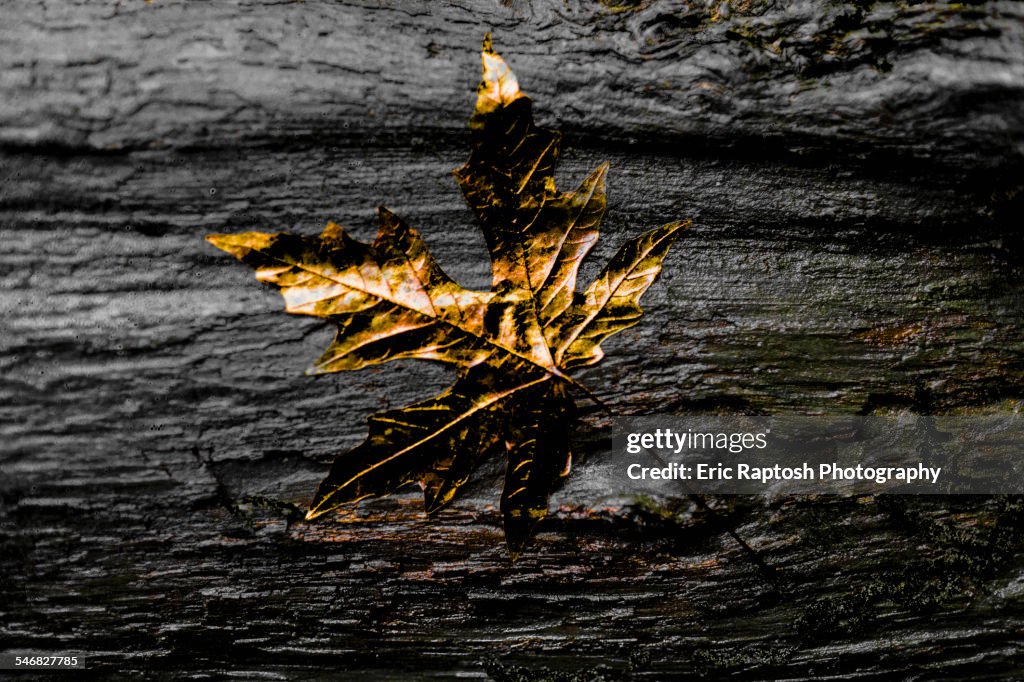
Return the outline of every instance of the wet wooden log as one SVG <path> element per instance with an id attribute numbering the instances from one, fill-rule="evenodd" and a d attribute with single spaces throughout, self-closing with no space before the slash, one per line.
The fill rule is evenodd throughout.
<path id="1" fill-rule="evenodd" d="M 620 414 L 723 412 L 763 413 L 1000 412 L 1019 410 L 1024 376 L 1020 191 L 1024 180 L 1024 32 L 1016 2 L 822 3 L 529 2 L 519 0 L 469 9 L 454 1 L 342 4 L 144 3 L 35 5 L 8 10 L 0 29 L 0 344 L 0 650 L 86 652 L 91 667 L 112 672 L 234 673 L 299 679 L 344 670 L 348 679 L 404 679 L 457 673 L 502 679 L 688 679 L 695 675 L 798 680 L 858 672 L 864 679 L 1004 679 L 1022 674 L 1024 614 L 1020 502 L 1009 499 L 712 500 L 714 516 L 683 500 L 651 502 L 588 485 L 587 469 L 606 452 L 606 417 L 586 404 L 575 435 L 581 462 L 527 556 L 508 564 L 496 510 L 498 461 L 453 509 L 426 521 L 413 494 L 368 503 L 337 517 L 305 523 L 301 514 L 332 456 L 362 440 L 368 414 L 431 395 L 452 380 L 447 370 L 413 362 L 313 379 L 302 374 L 332 335 L 320 322 L 283 316 L 279 297 L 201 239 L 205 233 L 246 229 L 317 231 L 330 218 L 369 238 L 376 206 L 384 202 L 418 228 L 447 270 L 467 285 L 485 286 L 490 272 L 483 242 L 449 172 L 465 160 L 480 38 L 487 29 L 534 99 L 539 120 L 566 133 L 558 182 L 571 186 L 600 162 L 610 160 L 609 213 L 587 277 L 637 230 L 685 216 L 696 221 L 645 300 L 645 322 L 607 342 L 608 358 L 578 376 Z M 762 567 L 737 545 L 728 527 L 759 551 Z"/>

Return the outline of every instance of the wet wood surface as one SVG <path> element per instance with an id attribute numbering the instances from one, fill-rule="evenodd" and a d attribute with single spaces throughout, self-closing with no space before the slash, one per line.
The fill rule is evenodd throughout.
<path id="1" fill-rule="evenodd" d="M 565 133 L 558 183 L 573 186 L 601 161 L 610 161 L 608 217 L 585 278 L 637 231 L 685 216 L 696 221 L 645 298 L 644 322 L 606 343 L 607 360 L 577 376 L 618 413 L 983 413 L 1019 411 L 1024 377 L 1020 190 L 1024 183 L 1024 23 L 1017 3 L 836 3 L 516 2 L 499 3 L 43 3 L 11 9 L 0 26 L 0 563 L 0 651 L 81 651 L 95 671 L 352 679 L 491 677 L 498 680 L 715 678 L 1006 679 L 1024 674 L 1024 575 L 1020 501 L 1005 498 L 711 499 L 712 515 L 687 500 L 640 500 L 588 483 L 587 470 L 608 453 L 607 417 L 586 401 L 575 434 L 580 463 L 527 554 L 513 566 L 506 559 L 496 505 L 501 462 L 492 463 L 457 506 L 427 521 L 412 492 L 307 524 L 301 514 L 332 457 L 362 440 L 368 414 L 430 396 L 452 380 L 446 369 L 413 362 L 311 379 L 302 373 L 332 337 L 324 324 L 283 314 L 279 297 L 201 239 L 206 233 L 250 229 L 318 232 L 330 218 L 369 238 L 382 202 L 417 227 L 446 269 L 466 285 L 485 287 L 490 273 L 484 244 L 449 172 L 465 160 L 480 38 L 487 29 L 534 99 L 538 120 Z M 756 561 L 726 532 L 730 528 L 760 553 Z"/>

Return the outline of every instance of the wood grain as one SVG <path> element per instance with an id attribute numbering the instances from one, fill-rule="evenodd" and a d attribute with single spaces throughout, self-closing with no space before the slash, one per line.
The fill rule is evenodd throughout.
<path id="1" fill-rule="evenodd" d="M 1024 25 L 1017 2 L 818 2 L 514 1 L 499 3 L 46 3 L 5 8 L 0 28 L 0 502 L 0 650 L 82 650 L 99 671 L 307 678 L 323 674 L 374 680 L 488 675 L 495 679 L 688 679 L 695 675 L 806 679 L 857 672 L 862 679 L 1007 679 L 1024 673 L 1020 502 L 1005 499 L 713 500 L 719 519 L 683 501 L 638 501 L 587 485 L 587 471 L 607 450 L 607 418 L 587 405 L 575 433 L 581 462 L 529 553 L 513 567 L 505 559 L 496 507 L 498 462 L 455 508 L 427 522 L 411 495 L 366 504 L 346 515 L 307 524 L 299 518 L 332 456 L 362 440 L 368 414 L 428 396 L 452 380 L 442 368 L 413 362 L 315 379 L 302 375 L 332 336 L 314 320 L 284 316 L 279 298 L 202 240 L 204 234 L 254 228 L 317 233 L 330 218 L 369 238 L 381 202 L 417 227 L 447 270 L 468 286 L 487 286 L 487 250 L 449 172 L 465 161 L 479 41 L 487 29 L 536 102 L 538 120 L 566 133 L 558 183 L 572 187 L 602 161 L 610 161 L 608 218 L 584 280 L 633 233 L 680 217 L 696 220 L 644 301 L 645 321 L 606 343 L 607 359 L 578 376 L 621 415 L 707 411 L 772 413 L 983 412 L 1020 410 L 1024 372 L 1020 190 L 1024 185 Z M 760 551 L 770 575 L 736 545 L 723 523 Z"/>

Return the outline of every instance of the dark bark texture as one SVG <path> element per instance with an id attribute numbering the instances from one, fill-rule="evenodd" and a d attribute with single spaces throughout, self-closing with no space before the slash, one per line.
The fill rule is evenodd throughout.
<path id="1" fill-rule="evenodd" d="M 85 652 L 93 672 L 282 679 L 633 679 L 1008 679 L 1024 677 L 1024 507 L 1013 498 L 712 499 L 713 514 L 688 501 L 626 499 L 587 476 L 607 450 L 607 417 L 586 401 L 574 435 L 580 463 L 521 561 L 508 563 L 496 506 L 502 462 L 494 462 L 456 507 L 425 520 L 415 493 L 365 503 L 346 513 L 306 523 L 302 513 L 331 457 L 361 441 L 368 414 L 432 395 L 452 379 L 446 369 L 412 362 L 312 379 L 302 374 L 332 336 L 317 320 L 284 316 L 279 297 L 202 239 L 206 233 L 253 229 L 317 232 L 331 218 L 368 239 L 381 202 L 417 226 L 448 271 L 468 285 L 484 286 L 490 277 L 484 242 L 449 172 L 466 159 L 480 40 L 487 29 L 535 101 L 538 120 L 565 133 L 559 183 L 570 188 L 601 161 L 610 160 L 609 209 L 595 264 L 640 230 L 687 216 L 695 221 L 645 300 L 645 320 L 606 344 L 607 359 L 577 376 L 619 413 L 981 413 L 1018 411 L 1024 392 L 1024 248 L 1020 226 L 1024 177 L 1024 5 L 1014 2 L 515 0 L 496 2 L 37 2 L 3 4 L 0 36 L 0 651 Z M 761 564 L 738 545 L 730 529 L 757 550 Z"/>

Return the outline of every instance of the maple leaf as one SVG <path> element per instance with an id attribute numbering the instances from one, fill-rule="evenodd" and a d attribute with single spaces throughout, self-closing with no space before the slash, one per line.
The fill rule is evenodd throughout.
<path id="1" fill-rule="evenodd" d="M 336 338 L 310 370 L 314 373 L 352 370 L 401 358 L 417 358 L 453 363 L 459 370 L 454 386 L 432 399 L 370 416 L 367 440 L 337 458 L 315 494 L 308 520 L 362 498 L 389 494 L 410 483 L 422 486 L 426 511 L 432 515 L 451 501 L 482 459 L 504 453 L 507 463 L 500 505 L 508 549 L 514 561 L 538 521 L 548 513 L 548 497 L 571 467 L 569 431 L 576 405 L 569 391 L 580 386 L 565 371 L 598 362 L 604 355 L 599 345 L 605 338 L 638 322 L 642 312 L 638 301 L 660 272 L 668 248 L 690 221 L 674 222 L 649 231 L 624 245 L 587 289 L 575 290 L 579 266 L 595 243 L 606 207 L 605 182 L 607 163 L 596 169 L 574 192 L 558 192 L 553 174 L 560 146 L 560 134 L 534 125 L 531 100 L 521 92 L 515 75 L 492 48 L 489 34 L 482 49 L 483 77 L 471 121 L 472 151 L 468 162 L 454 174 L 484 233 L 492 262 L 493 282 L 489 292 L 466 290 L 445 273 L 431 255 L 418 233 L 385 207 L 379 209 L 379 233 L 371 244 L 360 243 L 332 222 L 318 238 L 257 232 L 208 235 L 208 241 L 256 269 L 257 280 L 279 287 L 288 313 L 321 317 L 337 324 Z"/>

